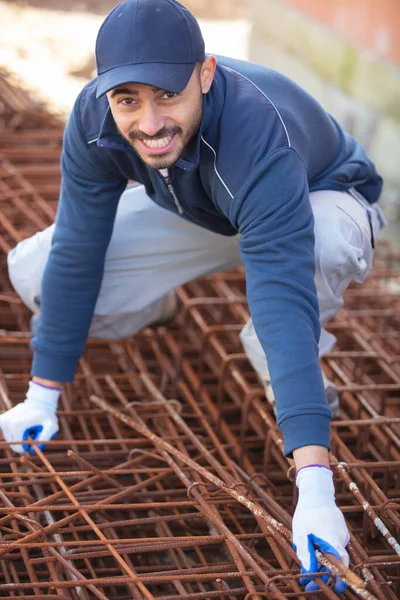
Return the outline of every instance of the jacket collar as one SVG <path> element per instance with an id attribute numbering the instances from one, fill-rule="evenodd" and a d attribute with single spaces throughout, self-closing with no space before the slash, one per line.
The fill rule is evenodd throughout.
<path id="1" fill-rule="evenodd" d="M 97 141 L 97 146 L 114 149 L 136 154 L 132 147 L 122 136 L 118 131 L 109 106 L 108 106 L 101 125 Z"/>

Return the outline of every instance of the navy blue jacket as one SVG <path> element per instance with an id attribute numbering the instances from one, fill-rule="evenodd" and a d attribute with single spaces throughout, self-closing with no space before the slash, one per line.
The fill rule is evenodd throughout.
<path id="1" fill-rule="evenodd" d="M 175 191 L 183 210 L 182 218 L 224 235 L 241 234 L 240 247 L 246 271 L 247 293 L 255 328 L 268 360 L 278 411 L 278 423 L 284 435 L 286 455 L 302 445 L 314 444 L 329 447 L 330 411 L 327 406 L 318 358 L 319 321 L 314 276 L 314 256 L 313 219 L 309 201 L 309 190 L 346 190 L 353 186 L 371 203 L 377 200 L 383 183 L 364 149 L 350 136 L 303 90 L 285 77 L 267 68 L 243 61 L 220 58 L 211 90 L 204 96 L 202 124 L 199 131 L 170 172 Z M 68 381 L 73 379 L 78 361 L 84 350 L 91 320 L 102 279 L 105 253 L 111 236 L 117 204 L 129 178 L 143 183 L 150 197 L 162 207 L 177 213 L 177 208 L 159 172 L 144 165 L 132 147 L 119 135 L 105 97 L 96 100 L 96 79 L 83 89 L 76 103 L 65 132 L 62 160 L 62 186 L 52 249 L 43 279 L 40 326 L 32 344 L 35 351 L 32 374 L 53 380 Z"/>

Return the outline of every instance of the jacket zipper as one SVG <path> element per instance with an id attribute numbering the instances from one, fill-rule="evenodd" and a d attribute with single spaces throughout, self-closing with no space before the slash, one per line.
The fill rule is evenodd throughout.
<path id="1" fill-rule="evenodd" d="M 183 214 L 183 209 L 177 197 L 174 189 L 172 183 L 170 176 L 164 178 L 164 180 L 169 192 L 172 197 L 177 208 L 179 214 Z"/>

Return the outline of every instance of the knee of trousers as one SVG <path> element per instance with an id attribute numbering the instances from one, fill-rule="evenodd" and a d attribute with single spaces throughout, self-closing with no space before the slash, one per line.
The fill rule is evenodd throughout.
<path id="1" fill-rule="evenodd" d="M 325 286 L 336 296 L 340 296 L 352 279 L 362 283 L 372 265 L 373 254 L 369 224 L 366 216 L 360 212 L 360 219 L 356 219 L 357 215 L 352 215 L 346 203 L 349 195 L 336 192 L 334 200 L 329 207 L 322 203 L 313 206 L 314 220 L 316 280 L 317 288 Z"/>
<path id="2" fill-rule="evenodd" d="M 37 312 L 39 308 L 42 278 L 50 250 L 52 237 L 54 230 L 54 224 L 48 228 L 18 243 L 7 255 L 7 262 L 9 278 L 12 285 L 26 306 L 33 312 Z"/>

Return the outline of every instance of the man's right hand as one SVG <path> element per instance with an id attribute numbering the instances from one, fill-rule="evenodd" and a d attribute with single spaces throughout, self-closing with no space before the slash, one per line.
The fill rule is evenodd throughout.
<path id="1" fill-rule="evenodd" d="M 47 441 L 53 439 L 57 434 L 59 430 L 58 421 L 56 413 L 58 401 L 60 393 L 60 389 L 55 387 L 47 387 L 31 380 L 25 401 L 17 405 L 0 416 L 0 427 L 2 430 L 5 441 L 12 441 L 27 440 L 31 438 L 37 441 Z M 34 447 L 28 443 L 22 444 L 11 444 L 11 447 L 15 452 L 20 453 L 27 451 L 35 452 Z M 42 451 L 45 447 L 45 443 L 38 446 Z"/>

